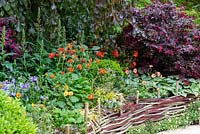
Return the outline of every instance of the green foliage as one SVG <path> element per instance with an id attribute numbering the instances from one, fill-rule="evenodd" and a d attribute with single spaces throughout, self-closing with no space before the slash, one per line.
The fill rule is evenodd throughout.
<path id="1" fill-rule="evenodd" d="M 130 3 L 123 1 L 117 1 L 113 0 L 109 1 L 84 1 L 76 0 L 52 1 L 40 0 L 42 1 L 20 0 L 2 0 L 0 3 L 0 13 L 2 17 L 11 16 L 16 16 L 16 20 L 18 21 L 15 26 L 18 33 L 22 33 L 23 28 L 27 34 L 28 40 L 32 39 L 33 41 L 39 36 L 39 38 L 45 37 L 50 41 L 54 43 L 60 43 L 61 41 L 70 40 L 76 39 L 83 35 L 87 36 L 86 43 L 89 45 L 94 42 L 105 42 L 107 39 L 111 41 L 108 45 L 114 42 L 114 38 L 115 32 L 113 29 L 117 26 L 117 22 L 120 18 L 116 16 L 118 11 L 126 7 Z M 49 43 L 47 47 L 53 47 Z"/>
<path id="2" fill-rule="evenodd" d="M 200 107 L 200 103 L 199 101 L 192 104 L 191 104 L 187 110 L 183 115 L 176 117 L 174 117 L 166 119 L 156 122 L 148 122 L 144 125 L 138 126 L 139 127 L 134 127 L 129 130 L 128 134 L 136 134 L 134 133 L 141 134 L 154 134 L 162 131 L 174 129 L 181 127 L 185 127 L 185 126 L 198 123 L 199 115 L 199 113 L 198 108 Z"/>
<path id="3" fill-rule="evenodd" d="M 93 62 L 91 66 L 91 70 L 94 75 L 98 74 L 99 70 L 99 68 L 103 68 L 109 70 L 110 75 L 111 74 L 114 74 L 123 76 L 124 74 L 124 73 L 121 67 L 120 68 L 120 64 L 116 61 L 115 61 L 108 59 L 104 59 L 99 61 L 101 62 L 98 64 L 97 62 Z"/>
<path id="4" fill-rule="evenodd" d="M 185 11 L 187 15 L 192 16 L 195 18 L 195 23 L 200 24 L 200 11 L 198 11 L 194 9 L 189 9 L 191 10 L 187 10 Z"/>
<path id="5" fill-rule="evenodd" d="M 51 74 L 47 76 L 47 80 L 52 90 L 48 90 L 47 93 L 48 99 L 49 97 L 48 105 L 57 107 L 62 109 L 66 109 L 70 110 L 83 108 L 84 104 L 84 103 L 88 101 L 88 97 L 92 92 L 91 85 L 87 79 L 81 76 L 74 73 L 67 73 L 63 75 L 59 73 L 57 73 L 55 78 L 50 78 L 50 76 Z"/>
<path id="6" fill-rule="evenodd" d="M 192 79 L 191 79 L 184 81 L 179 80 L 179 78 L 175 76 L 164 77 L 156 76 L 157 73 L 149 75 L 144 75 L 144 74 L 139 77 L 137 77 L 130 73 L 124 81 L 124 83 L 121 83 L 120 91 L 127 95 L 128 96 L 133 96 L 135 95 L 137 90 L 140 92 L 140 98 L 156 98 L 158 95 L 158 89 L 160 92 L 160 97 L 164 98 L 170 96 L 174 95 L 178 95 L 187 96 L 187 94 L 193 94 L 196 96 L 199 94 L 200 90 L 200 84 L 198 80 Z M 178 84 L 177 82 L 178 80 Z M 177 89 L 178 87 L 178 91 Z"/>
<path id="7" fill-rule="evenodd" d="M 80 127 L 83 127 L 84 122 L 84 118 L 83 115 L 81 115 L 79 110 L 68 110 L 62 109 L 64 110 L 58 109 L 57 108 L 53 110 L 53 116 L 55 124 L 55 126 L 63 128 L 65 128 L 67 124 L 72 124 L 76 125 Z"/>
<path id="8" fill-rule="evenodd" d="M 137 0 L 136 5 L 137 7 L 142 8 L 143 8 L 152 3 L 152 0 Z"/>
<path id="9" fill-rule="evenodd" d="M 34 104 L 30 105 L 30 104 L 26 106 L 27 108 L 27 116 L 32 118 L 34 123 L 37 124 L 37 134 L 52 134 L 56 131 L 54 130 L 55 128 L 53 122 L 53 120 L 51 112 L 49 108 L 47 108 L 42 104 Z"/>
<path id="10" fill-rule="evenodd" d="M 36 127 L 32 122 L 32 121 L 27 118 L 25 109 L 19 105 L 22 105 L 18 102 L 20 101 L 14 100 L 6 95 L 3 91 L 0 91 L 0 127 L 0 133 L 3 134 L 11 134 L 15 133 L 22 134 L 35 134 L 36 132 Z"/>

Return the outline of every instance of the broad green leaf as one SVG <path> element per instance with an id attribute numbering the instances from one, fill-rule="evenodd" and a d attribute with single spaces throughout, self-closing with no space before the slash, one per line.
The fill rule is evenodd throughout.
<path id="1" fill-rule="evenodd" d="M 76 103 L 75 106 L 75 108 L 79 109 L 83 108 L 83 103 Z"/>
<path id="2" fill-rule="evenodd" d="M 70 98 L 71 102 L 75 103 L 79 101 L 79 98 L 75 96 L 71 96 Z"/>
<path id="3" fill-rule="evenodd" d="M 96 51 L 100 49 L 100 47 L 98 46 L 93 46 L 92 50 Z"/>
<path id="4" fill-rule="evenodd" d="M 73 118 L 68 118 L 68 121 L 71 123 L 75 123 L 77 121 Z"/>
<path id="5" fill-rule="evenodd" d="M 58 101 L 57 104 L 60 108 L 64 108 L 65 107 L 65 103 L 62 101 Z"/>
<path id="6" fill-rule="evenodd" d="M 77 80 L 79 79 L 78 75 L 74 73 L 72 75 L 72 79 Z"/>

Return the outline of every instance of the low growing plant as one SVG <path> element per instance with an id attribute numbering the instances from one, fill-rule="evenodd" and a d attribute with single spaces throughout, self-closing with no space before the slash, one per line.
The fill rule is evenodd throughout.
<path id="1" fill-rule="evenodd" d="M 28 117 L 27 119 L 25 108 L 21 106 L 21 104 L 18 100 L 14 100 L 13 98 L 7 96 L 5 92 L 1 90 L 0 91 L 0 128 L 0 133 L 5 134 L 11 134 L 15 133 L 22 134 L 26 133 L 27 134 L 36 134 L 36 126 Z"/>

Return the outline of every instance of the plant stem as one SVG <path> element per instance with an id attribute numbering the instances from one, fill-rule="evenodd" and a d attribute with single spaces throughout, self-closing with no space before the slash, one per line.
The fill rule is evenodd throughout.
<path id="1" fill-rule="evenodd" d="M 2 35 L 2 43 L 1 41 L 2 47 L 2 64 L 4 64 L 6 56 L 5 53 L 4 48 L 5 44 L 5 40 L 6 34 L 5 26 L 3 26 Z M 4 73 L 5 69 L 3 66 L 3 71 Z"/>

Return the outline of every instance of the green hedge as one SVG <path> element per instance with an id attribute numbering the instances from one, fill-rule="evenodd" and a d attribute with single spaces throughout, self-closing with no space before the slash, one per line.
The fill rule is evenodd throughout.
<path id="1" fill-rule="evenodd" d="M 0 91 L 0 134 L 35 134 L 36 132 L 36 126 L 27 118 L 25 109 L 19 105 L 21 105 L 20 101 L 14 100 L 10 97 L 8 97 L 1 89 Z"/>

